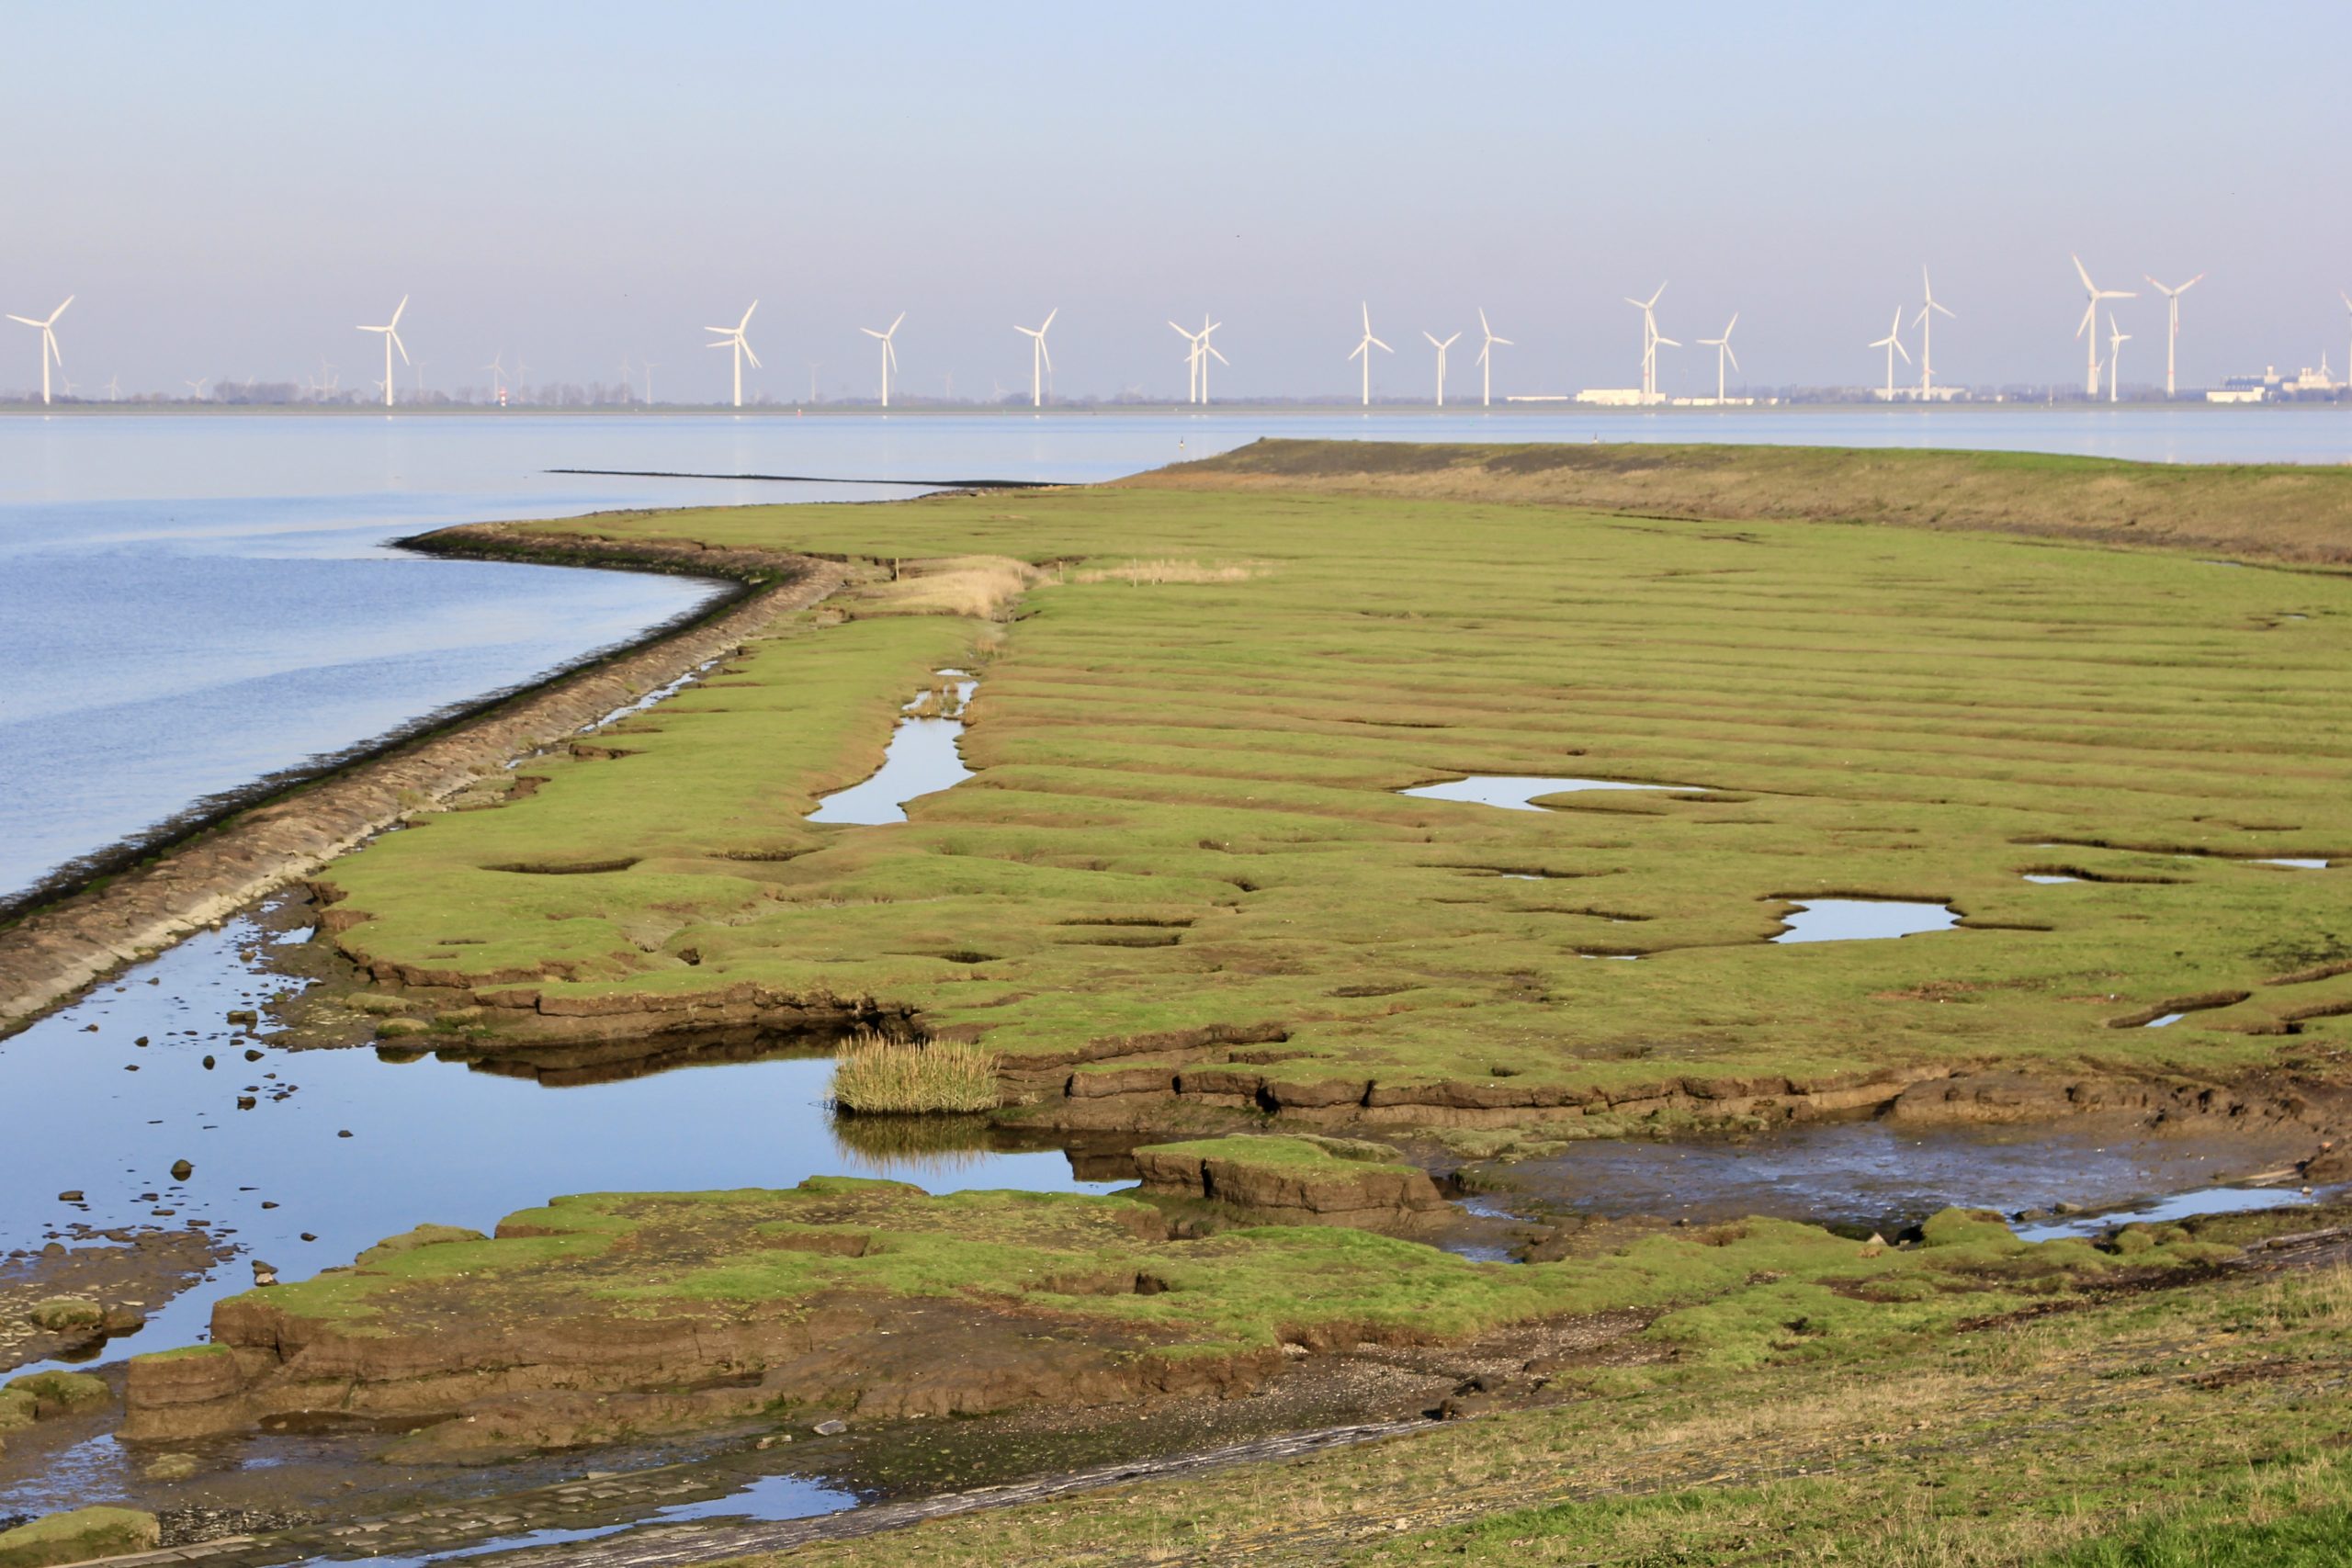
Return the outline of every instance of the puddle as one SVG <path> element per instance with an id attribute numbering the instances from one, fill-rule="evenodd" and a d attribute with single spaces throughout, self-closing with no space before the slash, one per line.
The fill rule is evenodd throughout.
<path id="1" fill-rule="evenodd" d="M 2325 870 L 2331 863 L 2327 859 L 2303 858 L 2266 858 L 2253 860 L 2249 863 L 2304 869 Z"/>
<path id="2" fill-rule="evenodd" d="M 2067 1129 L 1901 1129 L 1876 1120 L 1800 1126 L 1746 1140 L 1578 1142 L 1540 1158 L 1474 1168 L 1487 1192 L 1465 1206 L 1491 1215 L 1569 1212 L 1603 1219 L 1650 1216 L 1710 1223 L 1759 1215 L 1892 1235 L 1948 1206 L 1984 1207 L 2013 1214 L 2068 1203 L 2086 1212 L 2123 1208 L 2165 1191 L 2191 1194 L 2221 1189 L 2238 1195 L 2229 1201 L 2286 1201 L 2293 1190 L 2227 1190 L 2222 1184 L 2290 1163 L 2309 1147 L 2290 1137 L 2236 1134 L 2109 1135 Z"/>
<path id="3" fill-rule="evenodd" d="M 2295 1188 L 2242 1187 L 2217 1187 L 2197 1190 L 2128 1207 L 2041 1222 L 2012 1225 L 2018 1236 L 2030 1241 L 2096 1236 L 2119 1226 L 2135 1223 L 2164 1224 L 2208 1214 L 2242 1213 L 2314 1204 L 2322 1195 L 2308 1195 Z"/>
<path id="4" fill-rule="evenodd" d="M 1778 943 L 1887 939 L 1953 929 L 1959 918 L 1949 907 L 1928 903 L 1878 899 L 1825 898 L 1797 904 L 1787 919 L 1788 929 L 1770 940 Z"/>
<path id="5" fill-rule="evenodd" d="M 1583 778 L 1554 778 L 1515 775 L 1476 775 L 1451 782 L 1408 788 L 1396 792 L 1408 797 L 1484 805 L 1504 808 L 1533 811 L 1544 809 L 1532 804 L 1536 798 L 1551 795 L 1586 791 L 1674 791 L 1692 787 Z"/>
<path id="6" fill-rule="evenodd" d="M 2184 1012 L 2176 1011 L 2165 1014 L 2150 1021 L 2142 1027 L 2157 1028 L 2166 1027 L 2178 1021 L 2188 1015 Z"/>
<path id="7" fill-rule="evenodd" d="M 367 1048 L 281 1050 L 223 1020 L 300 984 L 258 967 L 275 934 L 244 917 L 193 937 L 0 1043 L 0 1104 L 40 1111 L 15 1119 L 0 1147 L 0 1252 L 77 1238 L 77 1228 L 202 1226 L 243 1250 L 206 1280 L 150 1312 L 144 1330 L 109 1344 L 107 1359 L 200 1342 L 215 1299 L 247 1288 L 254 1258 L 300 1279 L 424 1220 L 488 1229 L 503 1215 L 567 1192 L 789 1186 L 816 1173 L 888 1176 L 939 1191 L 1000 1188 L 1106 1193 L 1119 1179 L 1080 1179 L 1060 1148 L 1047 1146 L 880 1147 L 843 1133 L 824 1105 L 831 1062 L 816 1054 L 708 1059 L 672 1051 L 678 1070 L 564 1088 L 557 1075 L 516 1076 L 427 1056 L 393 1062 Z M 175 1182 L 169 1168 L 185 1157 L 194 1173 Z M 627 1077 L 625 1067 L 600 1064 L 599 1077 Z M 85 1193 L 80 1204 L 55 1198 L 68 1189 Z"/>
<path id="8" fill-rule="evenodd" d="M 747 1486 L 723 1496 L 669 1506 L 622 1523 L 577 1529 L 548 1529 L 497 1538 L 461 1548 L 433 1551 L 418 1555 L 368 1554 L 302 1559 L 300 1568 L 324 1568 L 330 1564 L 366 1562 L 379 1568 L 424 1568 L 425 1564 L 464 1560 L 495 1552 L 570 1545 L 605 1539 L 648 1527 L 718 1520 L 771 1521 L 803 1518 L 858 1507 L 860 1500 L 855 1495 L 797 1475 L 781 1474 L 756 1477 Z"/>
<path id="9" fill-rule="evenodd" d="M 974 775 L 962 762 L 957 740 L 966 726 L 958 716 L 906 716 L 898 721 L 880 769 L 859 784 L 822 797 L 807 820 L 828 824 L 884 825 L 907 821 L 904 804 L 922 796 L 944 791 Z M 935 672 L 952 682 L 956 713 L 968 704 L 978 682 L 966 671 L 949 669 Z M 901 707 L 910 716 L 928 704 L 932 695 L 928 688 Z"/>
<path id="10" fill-rule="evenodd" d="M 2029 883 L 2046 886 L 2050 885 L 2078 884 L 2085 879 L 2068 875 L 2042 874 L 2025 874 L 2022 878 Z"/>

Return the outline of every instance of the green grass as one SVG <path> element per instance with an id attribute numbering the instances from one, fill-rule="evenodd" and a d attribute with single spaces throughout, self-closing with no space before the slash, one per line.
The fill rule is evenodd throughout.
<path id="1" fill-rule="evenodd" d="M 1864 1369 L 1849 1360 L 1788 1360 L 1763 1367 L 1572 1371 L 1578 1396 L 1559 1406 L 1446 1425 L 1363 1447 L 974 1515 L 790 1554 L 793 1564 L 937 1568 L 976 1561 L 1013 1564 L 1260 1561 L 1306 1564 L 1683 1565 L 1837 1562 L 1884 1568 L 2157 1568 L 2340 1562 L 2352 1531 L 2352 1415 L 2337 1393 L 2352 1314 L 2352 1277 L 2340 1269 L 2278 1280 L 2247 1279 L 2114 1299 L 2076 1311 L 1882 1345 Z"/>
<path id="2" fill-rule="evenodd" d="M 842 1110 L 855 1113 L 974 1112 L 996 1109 L 1001 1100 L 996 1054 L 965 1041 L 897 1041 L 868 1032 L 849 1041 L 838 1055 L 831 1082 L 831 1098 Z"/>
<path id="3" fill-rule="evenodd" d="M 723 673 L 622 727 L 623 758 L 531 761 L 536 794 L 388 836 L 330 868 L 345 948 L 381 970 L 559 1004 L 611 994 L 719 1000 L 733 988 L 913 1006 L 929 1032 L 976 1037 L 1011 1065 L 1115 1056 L 1216 1026 L 1285 1034 L 1271 1081 L 1474 1085 L 1632 1098 L 1686 1082 L 1802 1085 L 1914 1062 L 2148 1069 L 2220 1079 L 2280 1066 L 2335 1073 L 2352 974 L 2270 984 L 2352 956 L 2352 876 L 2249 863 L 2271 856 L 2352 856 L 2352 729 L 2339 691 L 2352 651 L 2352 583 L 2041 540 L 1807 522 L 1730 525 L 1461 501 L 1134 487 L 863 506 L 748 507 L 544 524 L 548 539 L 677 537 L 880 558 L 1008 556 L 1047 564 L 1012 622 L 866 614 L 856 593 L 752 646 Z M 900 705 L 946 662 L 982 672 L 964 752 L 978 775 L 884 828 L 817 827 L 802 819 L 816 797 L 872 770 Z M 1898 941 L 1770 946 L 1792 900 L 1837 893 L 1951 902 L 1969 929 Z M 1471 772 L 1600 776 L 1703 786 L 1704 795 L 1581 794 L 1528 812 L 1403 798 L 1398 788 Z M 1090 562 L 1250 562 L 1251 576 L 1208 581 L 1082 581 Z M 2245 471 L 2159 468 L 2136 478 L 2218 509 L 2254 481 Z M 2243 990 L 2249 998 L 2155 1031 L 2109 1024 L 2174 998 Z M 1982 460 L 2036 484 L 2067 464 Z M 2040 869 L 2084 874 L 2067 886 L 2025 884 Z"/>

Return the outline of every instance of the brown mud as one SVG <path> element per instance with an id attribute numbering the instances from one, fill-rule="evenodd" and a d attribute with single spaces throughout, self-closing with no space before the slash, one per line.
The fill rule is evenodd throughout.
<path id="1" fill-rule="evenodd" d="M 201 1227 L 123 1229 L 92 1232 L 0 1257 L 0 1373 L 45 1359 L 85 1360 L 96 1357 L 107 1343 L 136 1333 L 150 1314 L 232 1255 L 231 1243 Z M 88 1321 L 60 1327 L 44 1326 L 31 1315 L 42 1303 L 61 1301 L 87 1303 L 96 1314 Z"/>

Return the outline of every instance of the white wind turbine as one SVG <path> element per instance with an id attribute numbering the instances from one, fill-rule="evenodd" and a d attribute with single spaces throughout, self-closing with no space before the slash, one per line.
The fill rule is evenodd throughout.
<path id="1" fill-rule="evenodd" d="M 1349 357 L 1354 359 L 1361 356 L 1363 360 L 1363 389 L 1362 399 L 1363 406 L 1369 407 L 1369 385 L 1370 350 L 1375 346 L 1384 352 L 1393 352 L 1389 345 L 1373 334 L 1369 325 L 1368 302 L 1363 304 L 1363 336 L 1358 345 Z"/>
<path id="2" fill-rule="evenodd" d="M 192 400 L 201 401 L 206 400 L 206 389 L 210 382 L 211 378 L 202 378 L 193 381 L 184 381 L 184 385 L 191 389 Z"/>
<path id="3" fill-rule="evenodd" d="M 1210 401 L 1209 381 L 1210 376 L 1209 364 L 1211 357 L 1229 367 L 1230 363 L 1211 343 L 1211 334 L 1223 324 L 1215 321 L 1204 312 L 1203 328 L 1198 335 L 1198 372 L 1200 401 L 1204 408 Z"/>
<path id="4" fill-rule="evenodd" d="M 755 369 L 761 367 L 756 355 L 750 348 L 745 333 L 749 321 L 759 301 L 755 299 L 734 328 L 709 326 L 706 331 L 718 334 L 718 338 L 705 346 L 716 349 L 731 349 L 733 353 L 733 406 L 740 409 L 742 405 L 741 370 L 746 357 Z"/>
<path id="5" fill-rule="evenodd" d="M 865 334 L 878 340 L 881 353 L 881 407 L 887 410 L 889 405 L 890 377 L 897 365 L 894 344 L 894 334 L 903 321 L 906 313 L 903 310 L 886 331 L 860 328 Z"/>
<path id="6" fill-rule="evenodd" d="M 2122 334 L 2111 310 L 2109 313 L 2110 335 L 2110 353 L 2108 367 L 2110 403 L 2120 401 L 2120 346 L 2122 342 L 2129 341 L 2131 334 Z"/>
<path id="7" fill-rule="evenodd" d="M 1501 338 L 1493 333 L 1481 307 L 1478 311 L 1484 339 L 1477 361 L 1482 369 L 1482 407 L 1491 407 L 1491 350 L 1495 345 L 1509 346 L 1513 345 L 1510 340 Z"/>
<path id="8" fill-rule="evenodd" d="M 1713 340 L 1697 340 L 1701 346 L 1714 346 L 1718 348 L 1718 380 L 1717 403 L 1723 402 L 1725 398 L 1725 360 L 1734 368 L 1738 367 L 1736 355 L 1730 348 L 1730 337 L 1739 317 L 1736 310 L 1720 337 Z"/>
<path id="9" fill-rule="evenodd" d="M 1201 401 L 1200 389 L 1204 355 L 1203 349 L 1205 333 L 1197 334 L 1182 327 L 1171 320 L 1168 324 L 1188 342 L 1187 362 L 1188 373 L 1187 404 L 1192 405 Z"/>
<path id="10" fill-rule="evenodd" d="M 1046 344 L 1046 335 L 1057 313 L 1057 307 L 1054 307 L 1038 329 L 1029 329 L 1016 324 L 1015 330 L 1033 338 L 1033 407 L 1041 408 L 1044 376 L 1051 367 L 1050 355 Z"/>
<path id="11" fill-rule="evenodd" d="M 2086 309 L 2075 336 L 2086 339 L 2086 397 L 2095 399 L 2098 389 L 2098 367 L 2096 318 L 2100 301 L 2104 299 L 2136 298 L 2136 291 L 2101 290 L 2094 284 L 2077 254 L 2071 258 L 2087 294 Z"/>
<path id="12" fill-rule="evenodd" d="M 2167 350 L 2165 391 L 2168 399 L 2176 393 L 2176 361 L 2179 310 L 2178 298 L 2208 275 L 2200 273 L 2180 286 L 2168 288 L 2146 274 L 2143 276 L 2167 301 Z M 2347 309 L 2352 309 L 2352 300 L 2347 300 Z"/>
<path id="13" fill-rule="evenodd" d="M 1645 402 L 1657 400 L 1656 351 L 1658 346 L 1681 346 L 1678 341 L 1664 338 L 1657 331 L 1654 317 L 1654 308 L 1667 285 L 1663 282 L 1646 301 L 1626 297 L 1626 302 L 1641 310 L 1643 315 L 1642 395 Z"/>
<path id="14" fill-rule="evenodd" d="M 1921 373 L 1921 395 L 1923 402 L 1928 399 L 1932 389 L 1931 339 L 1933 315 L 1939 313 L 1953 318 L 1953 313 L 1933 298 L 1927 266 L 1922 264 L 1923 303 L 1915 323 L 1922 327 L 1922 351 L 1918 363 Z"/>
<path id="15" fill-rule="evenodd" d="M 1436 406 L 1442 409 L 1444 405 L 1444 392 L 1447 353 L 1451 346 L 1462 335 L 1459 332 L 1442 341 L 1425 330 L 1424 335 L 1436 350 Z"/>
<path id="16" fill-rule="evenodd" d="M 110 374 L 110 378 L 105 388 L 109 401 L 119 401 L 120 398 L 120 391 L 119 384 L 119 374 Z"/>
<path id="17" fill-rule="evenodd" d="M 1900 354 L 1907 365 L 1911 358 L 1898 337 L 1902 322 L 1903 308 L 1898 305 L 1893 318 L 1889 334 L 1868 344 L 1872 348 L 1883 347 L 1887 350 L 1885 399 L 1890 402 L 1894 401 L 1894 364 L 1895 355 Z"/>
<path id="18" fill-rule="evenodd" d="M 379 326 L 360 325 L 356 330 L 381 333 L 385 340 L 385 376 L 381 382 L 385 405 L 388 409 L 393 406 L 392 354 L 397 346 L 402 362 L 407 364 L 409 356 L 396 329 L 408 299 L 405 294 L 387 324 Z"/>
<path id="19" fill-rule="evenodd" d="M 492 391 L 494 399 L 503 394 L 508 373 L 503 364 L 503 348 L 494 356 L 492 361 L 478 368 L 491 373 L 492 378 Z"/>
<path id="20" fill-rule="evenodd" d="M 42 399 L 44 405 L 51 403 L 51 376 L 52 362 L 62 368 L 62 357 L 53 330 L 53 325 L 74 300 L 74 296 L 70 296 L 46 317 L 40 320 L 11 314 L 7 319 L 37 329 L 40 334 L 39 356 L 40 365 Z"/>

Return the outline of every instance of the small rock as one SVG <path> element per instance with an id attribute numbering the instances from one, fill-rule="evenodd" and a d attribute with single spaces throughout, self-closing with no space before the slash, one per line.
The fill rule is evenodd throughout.
<path id="1" fill-rule="evenodd" d="M 78 1203 L 85 1201 L 83 1190 L 64 1190 L 56 1196 L 59 1201 Z"/>
<path id="2" fill-rule="evenodd" d="M 254 1095 L 239 1095 L 236 1100 L 236 1108 L 240 1110 L 250 1110 L 254 1108 L 258 1102 Z"/>
<path id="3" fill-rule="evenodd" d="M 338 1131 L 337 1137 L 348 1139 L 354 1136 L 351 1131 L 345 1129 Z"/>
<path id="4" fill-rule="evenodd" d="M 834 1436 L 846 1431 L 847 1426 L 844 1421 L 838 1419 L 830 1419 L 815 1425 L 812 1429 L 815 1434 L 821 1436 Z"/>
<path id="5" fill-rule="evenodd" d="M 254 1048 L 247 1048 L 243 1054 L 244 1059 L 249 1062 L 260 1060 L 264 1054 L 261 1050 Z"/>
<path id="6" fill-rule="evenodd" d="M 231 1010 L 226 1014 L 226 1021 L 232 1025 L 254 1025 L 258 1022 L 257 1012 L 253 1010 Z"/>
<path id="7" fill-rule="evenodd" d="M 256 1287 L 274 1286 L 277 1281 L 277 1272 L 275 1266 L 265 1261 L 255 1260 L 251 1264 Z"/>
<path id="8" fill-rule="evenodd" d="M 272 1210 L 280 1206 L 277 1201 L 262 1201 L 259 1207 L 264 1210 Z"/>
<path id="9" fill-rule="evenodd" d="M 186 1181 L 193 1173 L 194 1168 L 192 1163 L 185 1158 L 181 1158 L 175 1161 L 169 1168 L 169 1173 L 175 1181 Z"/>
<path id="10" fill-rule="evenodd" d="M 198 1472 L 200 1462 L 195 1455 L 185 1453 L 167 1453 L 156 1457 L 143 1467 L 142 1473 L 147 1480 L 162 1483 L 172 1483 L 189 1479 Z"/>
<path id="11" fill-rule="evenodd" d="M 300 1234 L 300 1239 L 304 1242 L 315 1242 L 318 1238 L 313 1233 L 304 1232 Z"/>
<path id="12" fill-rule="evenodd" d="M 149 1045 L 150 1041 L 148 1036 L 142 1035 L 136 1038 L 133 1043 L 135 1046 L 143 1048 Z"/>
<path id="13" fill-rule="evenodd" d="M 207 1070 L 212 1070 L 216 1065 L 215 1056 L 207 1054 L 201 1060 L 201 1066 Z"/>

